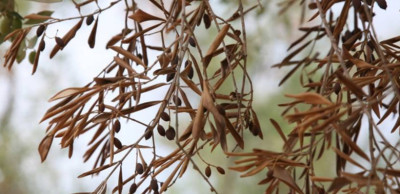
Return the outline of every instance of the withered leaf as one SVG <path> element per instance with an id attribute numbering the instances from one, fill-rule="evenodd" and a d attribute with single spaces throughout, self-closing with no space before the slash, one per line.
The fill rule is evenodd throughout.
<path id="1" fill-rule="evenodd" d="M 79 22 L 64 35 L 62 39 L 65 45 L 63 46 L 67 45 L 70 40 L 74 37 L 76 33 L 80 28 L 83 22 L 83 17 Z M 60 49 L 62 49 L 62 47 L 61 47 L 57 44 L 53 49 L 50 54 L 50 58 L 53 58 Z"/>
<path id="2" fill-rule="evenodd" d="M 352 182 L 343 177 L 338 177 L 334 179 L 328 190 L 328 192 L 330 192 L 334 191 L 339 190 L 348 184 L 349 184 Z"/>
<path id="3" fill-rule="evenodd" d="M 99 18 L 97 18 L 91 32 L 89 37 L 88 39 L 88 43 L 90 48 L 94 48 L 96 40 L 97 27 Z"/>
<path id="4" fill-rule="evenodd" d="M 225 24 L 227 25 L 223 26 L 212 43 L 211 44 L 206 54 L 204 61 L 205 64 L 203 64 L 207 67 L 209 62 L 211 61 L 212 55 L 214 52 L 219 46 L 222 42 L 226 35 L 230 27 L 230 25 L 229 24 Z"/>
<path id="5" fill-rule="evenodd" d="M 133 19 L 134 20 L 139 23 L 151 20 L 159 20 L 164 21 L 164 19 L 157 17 L 147 13 L 140 9 L 138 9 L 134 14 L 129 16 L 129 18 Z"/>
<path id="6" fill-rule="evenodd" d="M 105 181 L 103 181 L 96 189 L 93 193 L 94 194 L 105 194 L 107 189 L 107 182 Z"/>
<path id="7" fill-rule="evenodd" d="M 139 64 L 143 66 L 143 67 L 147 67 L 146 66 L 140 58 L 134 55 L 128 51 L 120 47 L 116 46 L 112 46 L 108 47 L 119 53 L 130 59 Z"/>
<path id="8" fill-rule="evenodd" d="M 361 98 L 366 95 L 362 89 L 358 86 L 351 80 L 340 73 L 336 73 L 337 78 L 352 92 L 359 98 Z"/>
<path id="9" fill-rule="evenodd" d="M 115 162 L 111 164 L 106 164 L 97 168 L 91 170 L 81 174 L 81 175 L 78 176 L 78 178 L 80 178 L 90 175 L 98 173 L 101 171 L 102 171 L 118 163 L 116 162 Z"/>
<path id="10" fill-rule="evenodd" d="M 170 73 L 168 74 L 167 74 L 166 78 L 166 82 L 170 82 L 175 76 L 175 73 Z"/>
<path id="11" fill-rule="evenodd" d="M 295 94 L 285 94 L 286 97 L 294 98 L 298 100 L 302 101 L 309 104 L 319 104 L 332 105 L 332 102 L 331 102 L 324 97 L 319 94 L 312 92 L 303 92 L 305 93 Z"/>
<path id="12" fill-rule="evenodd" d="M 121 113 L 125 115 L 133 113 L 150 107 L 160 103 L 162 101 L 148 101 L 150 102 L 145 102 L 132 107 L 131 107 L 121 110 Z"/>
<path id="13" fill-rule="evenodd" d="M 78 88 L 72 87 L 74 88 L 68 88 L 63 90 L 59 92 L 49 99 L 49 103 L 50 102 L 63 98 L 64 98 L 78 94 L 82 93 L 88 90 L 88 88 Z"/>
<path id="14" fill-rule="evenodd" d="M 40 144 L 39 143 L 39 147 L 38 150 L 41 158 L 41 162 L 43 162 L 46 158 L 48 154 L 51 147 L 54 136 L 55 135 L 46 135 L 42 140 Z"/>
<path id="15" fill-rule="evenodd" d="M 31 14 L 27 15 L 24 17 L 25 19 L 36 20 L 43 20 L 54 19 L 53 17 L 45 15 L 35 14 Z"/>
<path id="16" fill-rule="evenodd" d="M 289 172 L 281 167 L 277 166 L 275 166 L 273 172 L 273 176 L 277 178 L 286 184 L 293 189 L 298 193 L 303 193 L 302 191 L 296 183 L 292 177 Z"/>

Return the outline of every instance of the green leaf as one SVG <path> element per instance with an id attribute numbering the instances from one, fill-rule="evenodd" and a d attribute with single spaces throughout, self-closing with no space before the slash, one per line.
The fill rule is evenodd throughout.
<path id="1" fill-rule="evenodd" d="M 24 23 L 27 24 L 37 24 L 45 22 L 47 20 L 35 19 L 29 19 Z M 50 11 L 47 10 L 43 11 L 40 12 L 36 14 L 38 15 L 46 16 L 50 16 L 52 15 L 54 11 Z"/>
<path id="2" fill-rule="evenodd" d="M 26 56 L 26 44 L 24 40 L 20 45 L 20 47 L 19 47 L 16 59 L 17 63 L 21 63 Z"/>
<path id="3" fill-rule="evenodd" d="M 38 38 L 37 36 L 33 36 L 33 37 L 27 40 L 27 48 L 33 49 L 37 42 Z"/>

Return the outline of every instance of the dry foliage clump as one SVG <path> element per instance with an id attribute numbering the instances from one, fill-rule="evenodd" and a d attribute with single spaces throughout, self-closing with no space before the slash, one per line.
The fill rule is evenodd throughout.
<path id="1" fill-rule="evenodd" d="M 291 51 L 277 67 L 293 67 L 280 83 L 284 82 L 295 72 L 301 70 L 300 84 L 304 89 L 303 93 L 285 95 L 295 101 L 279 105 L 287 108 L 281 115 L 296 126 L 287 135 L 274 119 L 270 119 L 285 145 L 281 152 L 259 148 L 250 153 L 233 152 L 235 147 L 244 148 L 243 134 L 249 132 L 256 136 L 263 137 L 259 120 L 252 107 L 253 93 L 250 77 L 246 70 L 247 66 L 246 33 L 244 15 L 260 5 L 245 6 L 239 0 L 237 10 L 228 18 L 216 15 L 211 1 L 155 0 L 141 1 L 115 0 L 106 7 L 100 7 L 96 0 L 87 0 L 80 3 L 73 1 L 78 12 L 89 4 L 98 4 L 98 11 L 70 18 L 60 19 L 51 17 L 51 10 L 25 16 L 27 26 L 8 33 L 3 39 L 13 41 L 4 57 L 4 66 L 10 69 L 19 55 L 19 51 L 31 31 L 37 35 L 38 41 L 35 51 L 30 54 L 34 74 L 38 66 L 40 53 L 46 48 L 51 48 L 50 59 L 66 47 L 83 26 L 93 28 L 87 40 L 90 48 L 96 47 L 97 26 L 101 25 L 100 14 L 119 4 L 125 5 L 124 27 L 119 34 L 109 38 L 106 48 L 116 54 L 93 81 L 84 86 L 64 89 L 52 97 L 49 101 L 58 101 L 41 119 L 49 123 L 46 135 L 38 147 L 43 162 L 46 158 L 54 138 L 61 138 L 61 148 L 69 148 L 69 158 L 73 153 L 74 139 L 88 132 L 93 134 L 84 157 L 85 162 L 93 157 L 94 167 L 78 177 L 103 173 L 107 169 L 108 176 L 93 193 L 104 193 L 107 187 L 107 181 L 114 173 L 118 174 L 118 184 L 113 186 L 113 192 L 135 193 L 135 191 L 160 193 L 166 191 L 192 165 L 216 193 L 208 179 L 213 166 L 220 174 L 225 174 L 224 168 L 207 164 L 204 173 L 193 160 L 204 146 L 219 147 L 229 156 L 243 156 L 231 170 L 244 172 L 243 176 L 252 176 L 267 168 L 266 178 L 258 184 L 268 184 L 266 193 L 278 192 L 284 184 L 293 193 L 358 192 L 399 193 L 400 170 L 396 163 L 399 159 L 398 142 L 394 144 L 385 137 L 385 130 L 398 137 L 400 122 L 398 114 L 400 107 L 400 71 L 398 37 L 379 41 L 374 28 L 374 10 L 387 8 L 385 0 L 361 0 L 323 1 L 285 0 L 281 5 L 284 11 L 292 5 L 300 4 L 303 8 L 302 18 L 311 14 L 306 23 L 317 21 L 318 25 L 300 28 L 305 34 L 290 46 Z M 314 162 L 326 156 L 330 152 L 336 154 L 336 177 L 321 177 L 314 167 Z M 76 20 L 76 24 L 61 37 L 47 38 L 46 33 L 47 26 L 69 20 Z M 166 155 L 160 155 L 158 142 L 161 138 L 154 136 L 160 136 L 170 141 L 177 148 Z M 202 49 L 198 41 L 199 27 L 209 32 L 211 43 Z M 127 130 L 135 130 L 139 137 L 128 142 L 119 140 L 117 135 Z M 326 53 L 320 53 L 315 45 L 323 40 L 328 40 L 330 50 Z M 389 118 L 396 118 L 392 129 L 380 129 L 379 124 Z M 149 121 L 136 120 L 135 116 L 144 112 L 153 116 Z M 129 121 L 143 127 L 133 129 L 123 128 L 122 121 Z M 155 45 L 150 45 L 145 41 L 156 36 L 160 41 Z M 160 99 L 150 101 L 145 95 L 162 94 Z M 123 165 L 135 164 L 132 171 L 122 171 Z M 141 3 L 151 4 L 156 10 L 143 9 Z M 361 148 L 359 137 L 366 138 L 367 146 Z M 336 17 L 332 10 L 333 5 L 342 11 Z M 158 177 L 165 171 L 169 171 L 165 181 Z M 157 58 L 149 58 L 149 51 L 157 53 Z M 350 164 L 357 173 L 347 171 Z M 189 121 L 187 125 L 182 126 L 182 118 Z M 144 157 L 144 152 L 150 152 L 152 157 Z"/>
<path id="2" fill-rule="evenodd" d="M 313 1 L 287 0 L 281 3 L 284 10 L 297 3 L 303 6 L 303 16 L 311 15 L 305 23 L 316 23 L 318 25 L 298 28 L 305 33 L 289 47 L 290 52 L 277 67 L 291 67 L 292 69 L 283 79 L 280 84 L 284 82 L 297 71 L 301 71 L 300 82 L 305 92 L 296 94 L 286 94 L 294 101 L 279 105 L 287 108 L 281 115 L 295 126 L 286 137 L 278 123 L 271 119 L 272 124 L 280 135 L 284 144 L 283 152 L 268 151 L 260 148 L 251 153 L 236 153 L 231 155 L 248 157 L 249 158 L 237 161 L 238 166 L 231 169 L 246 173 L 242 176 L 251 176 L 266 168 L 268 169 L 267 177 L 258 184 L 268 184 L 266 193 L 278 192 L 280 183 L 287 185 L 294 193 L 324 193 L 328 192 L 363 193 L 400 193 L 399 146 L 400 118 L 398 112 L 400 108 L 400 74 L 398 36 L 382 41 L 378 40 L 373 21 L 375 15 L 374 10 L 387 8 L 386 0 L 356 0 L 334 1 L 329 0 Z M 326 156 L 333 151 L 337 160 L 331 164 L 336 170 L 336 177 L 321 177 L 321 172 L 315 169 L 315 162 Z M 321 53 L 317 48 L 316 43 L 329 40 L 328 53 Z M 383 128 L 378 125 L 392 117 L 394 121 L 391 128 Z M 388 141 L 388 133 L 392 133 L 398 142 Z M 333 10 L 334 5 L 340 12 L 336 17 Z"/>

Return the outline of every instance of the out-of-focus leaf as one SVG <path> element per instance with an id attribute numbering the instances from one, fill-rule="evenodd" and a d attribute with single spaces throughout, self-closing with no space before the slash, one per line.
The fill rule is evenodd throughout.
<path id="1" fill-rule="evenodd" d="M 43 11 L 36 13 L 38 14 L 31 14 L 24 17 L 28 19 L 25 23 L 26 24 L 37 24 L 47 21 L 49 19 L 51 19 L 51 17 L 50 17 L 53 13 L 53 11 L 51 11 L 45 10 L 47 11 Z M 38 17 L 42 16 L 41 17 L 41 18 Z"/>

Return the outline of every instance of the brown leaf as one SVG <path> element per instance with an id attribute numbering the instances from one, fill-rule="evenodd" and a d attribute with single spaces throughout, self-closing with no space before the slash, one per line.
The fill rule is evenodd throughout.
<path id="1" fill-rule="evenodd" d="M 151 20 L 158 20 L 165 21 L 164 19 L 151 15 L 147 13 L 140 9 L 138 9 L 134 14 L 129 16 L 129 18 L 133 19 L 134 20 L 139 23 Z"/>
<path id="2" fill-rule="evenodd" d="M 107 182 L 105 181 L 103 181 L 96 189 L 92 194 L 105 194 L 107 189 Z"/>
<path id="3" fill-rule="evenodd" d="M 112 46 L 108 47 L 119 53 L 130 59 L 135 62 L 143 66 L 143 67 L 147 67 L 146 66 L 140 58 L 134 55 L 128 51 L 120 47 L 116 46 Z"/>
<path id="4" fill-rule="evenodd" d="M 161 102 L 163 101 L 150 101 L 148 102 L 144 102 L 146 103 L 139 104 L 135 106 L 121 110 L 121 113 L 125 115 L 133 113 L 150 107 L 160 103 Z"/>
<path id="5" fill-rule="evenodd" d="M 65 45 L 63 46 L 67 45 L 70 40 L 74 37 L 76 33 L 80 28 L 83 22 L 83 18 L 73 27 L 64 35 L 62 39 Z M 53 58 L 56 54 L 61 48 L 59 45 L 55 45 L 55 46 L 51 52 L 50 54 L 50 58 Z"/>
<path id="6" fill-rule="evenodd" d="M 363 158 L 368 161 L 370 161 L 369 158 L 363 150 L 348 136 L 344 130 L 340 129 L 337 125 L 333 124 L 333 125 L 337 132 L 341 137 L 346 144 L 350 146 L 353 150 L 354 151 Z"/>
<path id="7" fill-rule="evenodd" d="M 340 73 L 336 73 L 337 78 L 345 85 L 346 85 L 347 89 L 354 93 L 357 97 L 361 99 L 363 96 L 367 96 L 366 95 L 362 89 L 358 86 L 351 80 L 348 78 L 344 76 Z"/>
<path id="8" fill-rule="evenodd" d="M 41 158 L 41 162 L 45 162 L 44 161 L 46 158 L 48 154 L 51 147 L 54 136 L 53 134 L 52 136 L 46 135 L 42 140 L 40 144 L 39 143 L 39 147 L 38 150 Z"/>
<path id="9" fill-rule="evenodd" d="M 277 166 L 276 165 L 273 169 L 273 176 L 278 179 L 280 180 L 296 191 L 298 193 L 303 193 L 301 189 L 298 186 L 288 171 L 281 167 Z"/>
<path id="10" fill-rule="evenodd" d="M 303 92 L 305 93 L 295 94 L 285 94 L 286 97 L 294 98 L 298 100 L 302 101 L 309 104 L 319 104 L 332 105 L 332 102 L 331 102 L 324 97 L 319 94 L 312 92 Z"/>
<path id="11" fill-rule="evenodd" d="M 287 143 L 287 139 L 281 128 L 277 122 L 275 120 L 271 119 L 270 120 L 270 121 L 273 125 L 274 127 L 277 131 L 284 142 L 285 145 Z"/>
<path id="12" fill-rule="evenodd" d="M 27 15 L 24 17 L 25 19 L 38 20 L 43 20 L 54 19 L 53 17 L 44 15 L 34 14 L 31 14 Z"/>
<path id="13" fill-rule="evenodd" d="M 98 22 L 99 19 L 97 18 L 91 32 L 89 37 L 88 39 L 88 43 L 90 48 L 94 48 L 96 39 L 97 28 Z"/>
<path id="14" fill-rule="evenodd" d="M 211 60 L 212 56 L 212 55 L 214 52 L 219 46 L 222 42 L 226 35 L 230 27 L 230 25 L 229 24 L 225 24 L 227 25 L 223 26 L 212 43 L 211 44 L 206 54 L 204 60 L 204 64 L 206 68 Z"/>
<path id="15" fill-rule="evenodd" d="M 343 177 L 338 177 L 336 178 L 332 181 L 332 183 L 330 187 L 329 186 L 328 192 L 337 191 L 338 191 L 345 186 L 351 183 L 352 182 L 347 179 Z"/>
<path id="16" fill-rule="evenodd" d="M 51 102 L 59 99 L 68 97 L 78 94 L 82 93 L 88 90 L 88 88 L 69 88 L 65 89 L 59 92 L 49 99 L 49 102 Z"/>
<path id="17" fill-rule="evenodd" d="M 78 178 L 80 178 L 90 175 L 98 173 L 101 171 L 102 171 L 118 163 L 116 162 L 115 162 L 111 164 L 107 164 L 91 170 L 81 174 L 81 175 L 78 176 Z"/>

